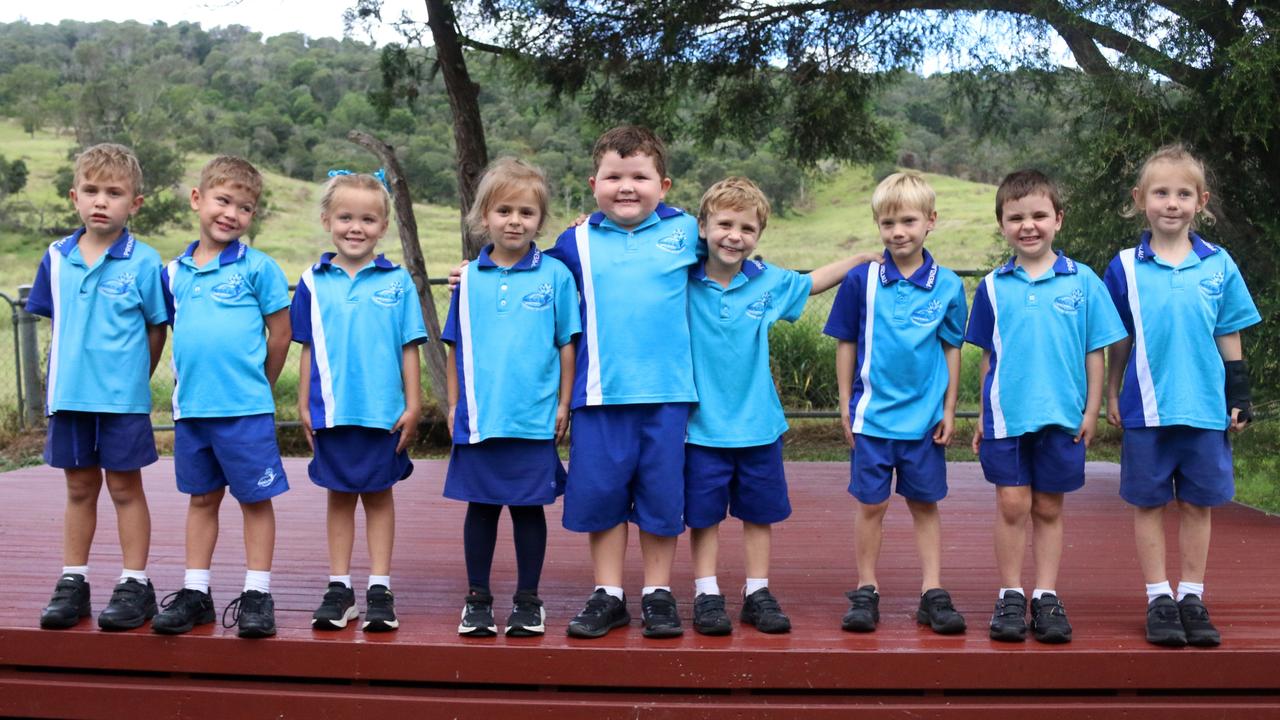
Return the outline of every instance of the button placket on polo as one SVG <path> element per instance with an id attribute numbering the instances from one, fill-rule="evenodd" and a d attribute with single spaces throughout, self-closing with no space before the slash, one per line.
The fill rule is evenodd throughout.
<path id="1" fill-rule="evenodd" d="M 627 234 L 625 249 L 629 253 L 639 252 L 639 243 L 635 233 L 636 232 L 628 231 Z"/>
<path id="2" fill-rule="evenodd" d="M 509 268 L 499 268 L 499 275 L 497 300 L 498 310 L 499 314 L 508 312 L 510 308 L 509 297 Z"/>
<path id="3" fill-rule="evenodd" d="M 900 280 L 895 283 L 895 301 L 893 317 L 896 323 L 905 323 L 909 317 L 910 313 L 910 296 L 911 290 L 910 283 L 904 280 Z"/>

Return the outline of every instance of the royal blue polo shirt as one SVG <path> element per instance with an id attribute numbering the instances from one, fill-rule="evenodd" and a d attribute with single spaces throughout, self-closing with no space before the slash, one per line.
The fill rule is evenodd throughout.
<path id="1" fill-rule="evenodd" d="M 918 440 L 930 433 L 943 416 L 943 401 L 949 379 L 943 344 L 958 347 L 962 344 L 966 315 L 964 284 L 955 273 L 938 265 L 926 249 L 922 266 L 908 278 L 900 273 L 887 250 L 881 261 L 861 265 L 850 271 L 840 285 L 824 333 L 857 346 L 850 411 L 852 432 L 881 438 Z"/>
<path id="2" fill-rule="evenodd" d="M 580 332 L 577 294 L 569 268 L 532 245 L 523 258 L 510 267 L 498 266 L 490 257 L 491 244 L 483 249 L 476 261 L 468 264 L 453 295 L 442 339 L 454 345 L 459 393 L 452 437 L 457 444 L 474 444 L 493 437 L 533 439 L 553 439 L 561 378 L 560 349 Z"/>
<path id="3" fill-rule="evenodd" d="M 409 272 L 379 255 L 352 276 L 332 261 L 336 253 L 328 252 L 302 274 L 293 297 L 290 314 L 293 341 L 311 346 L 310 380 L 308 403 L 313 429 L 350 425 L 390 430 L 404 412 L 406 404 L 402 371 L 403 347 L 426 342 L 427 336 L 418 296 Z"/>
<path id="4" fill-rule="evenodd" d="M 1013 437 L 1054 425 L 1074 434 L 1082 421 L 1088 390 L 1085 355 L 1124 338 L 1127 334 L 1103 283 L 1090 268 L 1077 263 L 1060 252 L 1051 268 L 1034 279 L 1012 259 L 983 278 L 976 291 L 965 339 L 990 352 L 990 366 L 983 382 L 983 430 L 986 437 L 994 439 Z"/>
<path id="5" fill-rule="evenodd" d="M 698 232 L 696 219 L 676 208 L 661 205 L 635 228 L 622 228 L 597 211 L 587 222 L 563 232 L 548 254 L 564 263 L 573 274 L 580 297 L 580 318 L 583 330 L 578 343 L 573 406 L 681 402 L 696 402 L 687 315 L 688 268 L 697 261 Z"/>
<path id="6" fill-rule="evenodd" d="M 1191 233 L 1192 251 L 1176 266 L 1153 253 L 1148 231 L 1136 247 L 1122 250 L 1110 264 L 1103 278 L 1133 343 L 1120 394 L 1119 410 L 1124 427 L 1150 427 L 1183 425 L 1219 431 L 1230 425 L 1225 396 L 1225 368 L 1214 338 L 1240 331 L 1262 320 L 1236 265 L 1227 252 Z"/>
<path id="7" fill-rule="evenodd" d="M 154 249 L 136 240 L 126 229 L 91 267 L 84 262 L 78 243 L 86 229 L 82 229 L 50 245 L 42 259 L 26 306 L 28 312 L 51 318 L 52 324 L 47 373 L 46 410 L 48 415 L 62 410 L 116 413 L 149 413 L 151 409 L 150 378 L 150 350 L 146 326 L 163 324 L 167 318 L 161 283 L 161 258 Z"/>
<path id="8" fill-rule="evenodd" d="M 278 265 L 267 255 L 236 240 L 202 267 L 197 267 L 192 256 L 199 242 L 193 242 L 185 252 L 165 267 L 163 281 L 170 318 L 174 328 L 172 349 L 175 384 L 173 395 L 173 418 L 230 417 L 274 413 L 273 393 L 265 375 L 266 343 L 264 317 L 290 306 L 287 279 Z"/>
<path id="9" fill-rule="evenodd" d="M 699 402 L 690 413 L 687 442 L 710 447 L 745 447 L 772 444 L 788 428 L 770 369 L 769 328 L 780 319 L 793 322 L 801 316 L 813 285 L 810 276 L 770 266 L 758 260 L 747 260 L 726 289 L 705 274 L 705 260 L 689 270 L 689 313 L 695 381 Z"/>

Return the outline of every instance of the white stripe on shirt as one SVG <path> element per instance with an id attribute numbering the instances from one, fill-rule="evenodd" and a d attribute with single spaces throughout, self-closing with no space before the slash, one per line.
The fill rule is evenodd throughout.
<path id="1" fill-rule="evenodd" d="M 1154 385 L 1149 362 L 1142 319 L 1135 265 L 1136 251 L 1132 248 L 1121 251 L 1119 255 L 1126 278 L 1128 302 L 1134 328 L 1134 343 L 1133 347 L 1135 370 L 1143 406 L 1144 419 L 1146 427 L 1155 427 L 1161 425 Z"/>
<path id="2" fill-rule="evenodd" d="M 872 359 L 872 345 L 875 315 L 875 299 L 879 284 L 879 274 L 880 262 L 871 262 L 868 267 L 866 280 L 865 307 L 866 316 L 862 351 L 864 359 L 860 376 L 863 388 L 863 393 L 857 404 L 850 431 L 856 434 L 862 431 L 866 411 L 872 395 L 872 387 L 870 382 Z"/>
<path id="3" fill-rule="evenodd" d="M 462 353 L 465 399 L 467 410 L 469 443 L 479 443 L 481 438 L 475 387 L 477 382 L 475 374 L 474 345 L 472 336 L 468 278 L 471 272 L 479 271 L 473 261 L 460 276 L 459 289 L 459 308 L 458 313 L 462 344 Z"/>
<path id="4" fill-rule="evenodd" d="M 586 309 L 586 326 L 583 331 L 588 340 L 586 344 L 588 353 L 587 368 L 587 377 L 585 383 L 586 405 L 603 405 L 603 399 L 601 373 L 601 359 L 602 355 L 597 324 L 596 302 L 592 272 L 589 238 L 589 223 L 584 222 L 576 228 L 575 237 L 583 284 L 583 296 Z"/>
<path id="5" fill-rule="evenodd" d="M 995 271 L 988 274 L 984 280 L 992 315 L 992 351 L 996 359 L 997 366 L 992 374 L 991 388 L 989 401 L 992 414 L 994 439 L 1002 439 L 1008 436 L 1007 426 L 1001 402 L 1000 386 L 998 366 L 1006 360 L 1003 351 L 1002 340 L 999 327 L 999 315 L 997 307 L 995 281 Z"/>

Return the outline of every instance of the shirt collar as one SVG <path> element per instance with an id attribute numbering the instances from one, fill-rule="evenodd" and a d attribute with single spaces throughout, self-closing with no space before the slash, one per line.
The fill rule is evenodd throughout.
<path id="1" fill-rule="evenodd" d="M 682 214 L 683 210 L 672 206 L 668 206 L 660 202 L 653 212 L 638 225 L 628 229 L 623 228 L 607 218 L 603 212 L 597 211 L 589 217 L 588 224 L 621 232 L 638 232 L 662 220 Z"/>
<path id="2" fill-rule="evenodd" d="M 904 277 L 898 269 L 887 249 L 883 255 L 879 271 L 879 279 L 883 287 L 897 281 L 905 280 L 925 290 L 932 290 L 936 282 L 938 267 L 928 250 L 923 250 L 923 264 L 908 278 Z"/>
<path id="3" fill-rule="evenodd" d="M 1220 251 L 1219 247 L 1206 241 L 1193 231 L 1190 235 L 1193 253 L 1200 259 L 1204 259 Z M 1136 259 L 1140 261 L 1153 261 L 1157 257 L 1150 245 L 1151 233 L 1149 230 L 1143 232 L 1135 252 Z"/>
<path id="4" fill-rule="evenodd" d="M 756 259 L 748 259 L 744 261 L 738 274 L 735 278 L 744 276 L 747 282 L 761 275 L 767 267 L 763 261 Z M 707 279 L 706 268 L 706 260 L 705 258 L 690 267 L 690 275 L 692 279 L 702 281 Z"/>
<path id="5" fill-rule="evenodd" d="M 107 254 L 118 259 L 125 259 L 130 258 L 136 245 L 136 241 L 127 228 L 124 228 L 116 241 L 107 249 Z M 58 245 L 58 249 L 65 257 L 69 257 L 71 252 L 77 247 L 80 239 L 87 230 L 82 226 L 71 235 L 63 239 Z"/>
<path id="6" fill-rule="evenodd" d="M 542 253 L 532 241 L 529 248 L 524 256 L 510 268 L 514 271 L 536 269 L 541 265 Z M 483 247 L 476 261 L 479 268 L 493 268 L 500 267 L 490 258 L 490 252 L 493 247 L 492 243 Z"/>
<path id="7" fill-rule="evenodd" d="M 1061 250 L 1055 251 L 1056 259 L 1052 266 L 1053 275 L 1061 275 L 1076 274 L 1078 271 L 1075 261 L 1065 256 Z M 1013 272 L 1016 268 L 1016 255 L 1014 255 L 1004 264 L 995 270 L 997 274 L 1001 275 Z"/>
<path id="8" fill-rule="evenodd" d="M 378 254 L 367 267 L 373 267 L 382 270 L 388 270 L 395 269 L 397 265 L 385 258 L 384 254 Z M 336 252 L 327 252 L 322 254 L 319 260 L 315 265 L 316 270 L 326 266 L 330 267 L 334 265 L 333 260 L 336 256 Z"/>
<path id="9" fill-rule="evenodd" d="M 218 255 L 219 267 L 240 261 L 247 255 L 248 246 L 235 239 Z M 198 240 L 191 243 L 179 257 L 180 259 L 193 257 L 195 251 L 199 244 Z"/>

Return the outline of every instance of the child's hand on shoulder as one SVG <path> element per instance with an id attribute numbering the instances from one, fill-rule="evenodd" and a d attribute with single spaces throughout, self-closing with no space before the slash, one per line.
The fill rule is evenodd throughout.
<path id="1" fill-rule="evenodd" d="M 407 404 L 405 410 L 390 431 L 392 433 L 399 431 L 401 435 L 396 447 L 396 453 L 403 452 L 412 442 L 416 436 L 421 413 L 420 408 L 417 404 Z"/>
<path id="2" fill-rule="evenodd" d="M 557 444 L 563 440 L 568 429 L 570 421 L 570 410 L 568 404 L 560 403 L 557 407 L 555 419 L 554 439 Z"/>
<path id="3" fill-rule="evenodd" d="M 451 269 L 447 280 L 449 291 L 451 292 L 457 288 L 460 283 L 461 276 L 468 264 L 468 261 L 464 260 L 456 267 Z"/>

